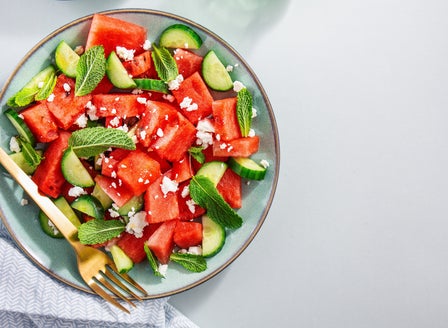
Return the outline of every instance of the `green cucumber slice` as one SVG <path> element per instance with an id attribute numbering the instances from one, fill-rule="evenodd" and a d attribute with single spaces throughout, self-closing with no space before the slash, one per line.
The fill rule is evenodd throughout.
<path id="1" fill-rule="evenodd" d="M 37 167 L 38 166 L 31 165 L 25 157 L 24 151 L 23 153 L 22 151 L 17 153 L 13 153 L 9 155 L 14 162 L 27 174 L 30 175 L 34 173 Z M 37 151 L 38 156 L 42 156 L 43 151 Z"/>
<path id="2" fill-rule="evenodd" d="M 100 202 L 94 197 L 90 195 L 81 195 L 81 196 L 77 198 L 71 203 L 71 207 L 76 210 L 80 212 L 96 219 L 103 219 L 104 214 L 104 210 Z"/>
<path id="3" fill-rule="evenodd" d="M 91 176 L 71 147 L 68 147 L 64 152 L 62 156 L 61 165 L 62 174 L 67 181 L 72 184 L 76 186 L 83 187 L 89 187 L 94 186 L 95 183 Z"/>
<path id="4" fill-rule="evenodd" d="M 54 200 L 55 205 L 60 209 L 74 226 L 78 228 L 81 224 L 81 223 L 78 217 L 66 199 L 62 196 L 60 196 L 60 197 Z"/>
<path id="5" fill-rule="evenodd" d="M 55 63 L 58 68 L 67 76 L 72 78 L 76 78 L 77 65 L 79 61 L 80 57 L 63 39 L 58 45 L 55 51 Z"/>
<path id="6" fill-rule="evenodd" d="M 204 176 L 208 178 L 213 182 L 216 187 L 217 185 L 224 174 L 228 166 L 225 162 L 217 161 L 210 161 L 212 162 L 207 162 L 197 171 L 196 176 Z"/>
<path id="7" fill-rule="evenodd" d="M 193 29 L 186 25 L 182 24 L 175 24 L 166 28 L 161 34 L 160 38 L 159 45 L 169 48 L 197 49 L 201 47 L 202 43 L 202 39 Z"/>
<path id="8" fill-rule="evenodd" d="M 14 109 L 8 108 L 4 113 L 5 115 L 11 122 L 17 131 L 20 137 L 22 137 L 25 141 L 34 146 L 36 142 L 36 140 L 33 134 L 27 125 L 24 121 Z"/>
<path id="9" fill-rule="evenodd" d="M 267 169 L 254 161 L 250 158 L 239 157 L 235 158 L 229 158 L 228 163 L 230 168 L 236 173 L 242 177 L 253 180 L 263 180 L 265 176 Z"/>
<path id="10" fill-rule="evenodd" d="M 8 105 L 15 107 L 21 107 L 26 106 L 32 103 L 35 99 L 37 94 L 39 94 L 38 98 L 41 98 L 47 94 L 49 95 L 52 90 L 51 85 L 55 86 L 48 80 L 53 80 L 56 74 L 56 70 L 54 66 L 50 65 L 38 73 L 20 90 L 12 97 L 8 101 Z M 44 92 L 40 89 L 45 89 L 45 92 Z M 47 83 L 50 83 L 48 86 Z"/>
<path id="11" fill-rule="evenodd" d="M 226 68 L 213 50 L 211 50 L 203 57 L 202 68 L 202 73 L 205 83 L 212 89 L 218 91 L 227 91 L 233 88 L 233 82 Z"/>
<path id="12" fill-rule="evenodd" d="M 147 91 L 153 91 L 168 94 L 169 90 L 167 85 L 164 81 L 155 79 L 143 78 L 137 78 L 139 79 L 134 79 L 135 84 L 136 82 L 136 87 L 139 89 Z"/>
<path id="13" fill-rule="evenodd" d="M 138 196 L 134 196 L 127 202 L 122 206 L 118 208 L 117 212 L 122 216 L 128 216 L 129 211 L 130 212 L 135 212 L 135 213 L 139 211 L 143 208 L 144 202 L 143 194 Z"/>
<path id="14" fill-rule="evenodd" d="M 113 260 L 118 271 L 121 274 L 129 272 L 133 267 L 134 263 L 130 257 L 117 245 L 112 245 L 110 248 L 110 252 L 112 256 Z"/>
<path id="15" fill-rule="evenodd" d="M 103 209 L 106 209 L 112 206 L 113 201 L 104 191 L 98 184 L 95 184 L 95 185 L 91 194 L 93 196 L 97 199 L 99 200 L 99 201 L 102 205 Z"/>
<path id="16" fill-rule="evenodd" d="M 41 210 L 40 209 L 38 216 L 39 221 L 41 228 L 42 229 L 44 233 L 53 238 L 55 238 L 59 239 L 64 237 L 61 233 L 53 224 L 45 213 Z"/>
<path id="17" fill-rule="evenodd" d="M 225 243 L 226 236 L 226 232 L 224 228 L 219 224 L 206 215 L 203 215 L 202 218 L 203 234 L 202 249 L 202 255 L 205 257 L 210 257 L 216 255 L 223 247 Z"/>
<path id="18" fill-rule="evenodd" d="M 119 58 L 115 52 L 116 51 L 112 51 L 109 56 L 106 62 L 106 74 L 113 85 L 118 88 L 123 89 L 128 89 L 135 88 L 136 84 L 132 78 L 129 75 L 127 71 Z"/>
<path id="19" fill-rule="evenodd" d="M 70 221 L 74 225 L 78 228 L 81 224 L 76 214 L 70 206 L 70 205 L 65 198 L 61 196 L 53 201 L 54 203 Z M 38 216 L 41 227 L 44 232 L 48 235 L 53 238 L 63 238 L 63 236 L 53 224 L 45 213 L 41 209 Z"/>

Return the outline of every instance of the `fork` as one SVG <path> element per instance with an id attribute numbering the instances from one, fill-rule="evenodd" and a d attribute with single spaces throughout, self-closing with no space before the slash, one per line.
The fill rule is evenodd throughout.
<path id="1" fill-rule="evenodd" d="M 147 292 L 127 274 L 120 274 L 117 270 L 115 265 L 112 259 L 102 251 L 80 243 L 77 237 L 77 229 L 59 209 L 50 198 L 41 195 L 36 184 L 32 180 L 10 157 L 1 147 L 0 150 L 0 162 L 3 166 L 50 219 L 52 222 L 73 248 L 77 257 L 77 264 L 80 275 L 87 285 L 97 294 L 110 303 L 127 313 L 131 313 L 128 309 L 122 305 L 117 301 L 117 297 L 125 301 L 135 308 L 135 304 L 131 300 L 132 298 L 141 301 L 143 296 L 148 296 Z M 125 284 L 120 280 L 124 280 L 128 284 L 143 294 L 141 297 L 134 292 Z"/>

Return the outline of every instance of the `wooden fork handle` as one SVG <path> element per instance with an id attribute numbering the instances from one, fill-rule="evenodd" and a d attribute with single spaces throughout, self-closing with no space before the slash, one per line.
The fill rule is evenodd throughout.
<path id="1" fill-rule="evenodd" d="M 3 166 L 43 211 L 48 216 L 52 222 L 70 243 L 77 243 L 77 229 L 53 202 L 50 198 L 44 196 L 40 193 L 36 184 L 32 180 L 10 157 L 1 147 L 0 150 L 0 162 Z"/>

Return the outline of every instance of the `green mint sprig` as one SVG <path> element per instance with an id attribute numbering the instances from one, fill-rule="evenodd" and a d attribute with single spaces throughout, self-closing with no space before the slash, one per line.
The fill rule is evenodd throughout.
<path id="1" fill-rule="evenodd" d="M 177 65 L 175 60 L 169 51 L 165 47 L 161 46 L 159 47 L 154 44 L 152 44 L 153 50 L 151 54 L 154 62 L 155 68 L 157 72 L 160 79 L 165 82 L 169 82 L 177 77 L 179 73 Z"/>
<path id="2" fill-rule="evenodd" d="M 118 220 L 110 220 L 94 219 L 84 223 L 79 226 L 78 231 L 78 236 L 79 240 L 82 244 L 86 244 L 90 245 L 102 243 L 108 241 L 122 233 L 125 229 L 125 225 L 122 221 Z"/>
<path id="3" fill-rule="evenodd" d="M 198 163 L 203 164 L 205 161 L 205 156 L 203 152 L 202 153 L 203 149 L 202 147 L 194 147 L 194 146 L 189 148 L 188 152 Z"/>
<path id="4" fill-rule="evenodd" d="M 252 118 L 252 109 L 253 105 L 252 96 L 247 88 L 243 88 L 238 92 L 237 97 L 237 103 L 236 107 L 237 117 L 242 137 L 247 137 L 249 134 Z"/>
<path id="5" fill-rule="evenodd" d="M 75 96 L 81 96 L 86 95 L 92 92 L 104 77 L 106 72 L 106 60 L 103 46 L 93 46 L 92 48 L 88 49 L 85 53 L 81 55 L 76 69 Z"/>
<path id="6" fill-rule="evenodd" d="M 96 127 L 86 128 L 73 132 L 69 140 L 69 146 L 71 146 L 78 157 L 85 158 L 95 156 L 105 151 L 111 147 L 120 148 L 131 150 L 137 149 L 131 137 L 122 130 L 107 128 L 98 126 Z"/>
<path id="7" fill-rule="evenodd" d="M 219 224 L 226 228 L 235 229 L 241 227 L 243 220 L 230 206 L 219 193 L 211 180 L 205 176 L 193 176 L 190 183 L 190 195 L 193 200 L 202 207 L 206 209 L 209 217 Z"/>
<path id="8" fill-rule="evenodd" d="M 159 271 L 156 259 L 149 248 L 145 242 L 144 246 L 144 250 L 147 256 L 150 266 L 153 271 L 155 276 L 162 278 L 165 278 L 165 276 Z"/>
<path id="9" fill-rule="evenodd" d="M 200 255 L 185 253 L 174 253 L 170 254 L 170 260 L 179 264 L 189 271 L 194 272 L 201 272 L 206 270 L 207 269 L 207 265 L 206 261 L 204 257 Z"/>

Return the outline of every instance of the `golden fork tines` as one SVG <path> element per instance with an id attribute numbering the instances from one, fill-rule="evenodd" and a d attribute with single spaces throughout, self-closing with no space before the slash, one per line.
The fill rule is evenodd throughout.
<path id="1" fill-rule="evenodd" d="M 76 253 L 79 272 L 82 278 L 92 290 L 107 301 L 124 311 L 130 313 L 128 309 L 120 304 L 113 295 L 129 303 L 130 305 L 135 306 L 131 299 L 142 300 L 143 297 L 148 295 L 146 291 L 127 274 L 119 274 L 111 258 L 103 252 L 92 247 L 81 244 L 77 238 L 77 229 L 56 206 L 49 198 L 41 195 L 36 184 L 31 179 L 9 156 L 4 150 L 0 148 L 0 162 L 4 167 L 29 195 L 34 201 L 45 213 L 74 249 Z M 142 297 L 138 296 L 131 288 L 135 289 L 141 293 Z M 129 283 L 130 288 L 125 285 Z"/>

